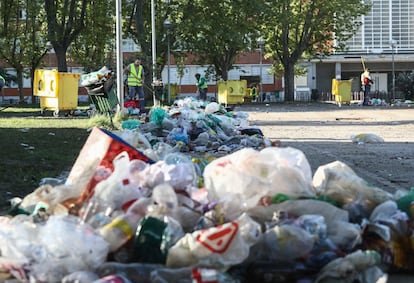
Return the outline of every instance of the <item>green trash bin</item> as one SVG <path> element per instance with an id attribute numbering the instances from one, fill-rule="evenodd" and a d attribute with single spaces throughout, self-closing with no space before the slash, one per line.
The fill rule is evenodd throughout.
<path id="1" fill-rule="evenodd" d="M 98 83 L 86 86 L 85 87 L 92 103 L 95 105 L 97 112 L 102 113 L 106 113 L 110 115 L 115 112 L 115 108 L 119 103 L 118 99 L 114 85 L 114 77 L 112 77 L 107 80 L 98 82 Z"/>

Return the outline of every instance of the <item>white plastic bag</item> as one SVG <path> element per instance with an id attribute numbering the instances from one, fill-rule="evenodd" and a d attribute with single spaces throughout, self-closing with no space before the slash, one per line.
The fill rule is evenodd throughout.
<path id="1" fill-rule="evenodd" d="M 279 193 L 285 194 L 294 198 L 303 197 L 313 197 L 315 194 L 312 188 L 312 175 L 310 166 L 304 154 L 299 150 L 290 147 L 284 148 L 271 147 L 258 151 L 252 148 L 244 148 L 231 154 L 218 158 L 207 165 L 204 171 L 204 180 L 207 191 L 211 200 L 219 200 L 229 196 L 240 195 L 244 201 L 247 209 L 256 206 L 262 197 Z"/>
<path id="2" fill-rule="evenodd" d="M 369 133 L 366 133 L 362 134 L 352 135 L 351 138 L 352 142 L 355 143 L 361 144 L 368 143 L 384 143 L 384 139 L 375 134 Z"/>
<path id="3" fill-rule="evenodd" d="M 123 151 L 113 159 L 114 170 L 110 176 L 106 179 L 100 182 L 96 186 L 91 200 L 96 201 L 99 203 L 105 203 L 110 206 L 114 209 L 117 210 L 121 209 L 122 205 L 129 201 L 137 199 L 143 195 L 139 188 L 131 186 L 129 178 L 131 169 L 133 170 L 137 169 L 133 166 L 132 168 L 130 167 L 131 163 L 127 152 Z"/>
<path id="4" fill-rule="evenodd" d="M 365 180 L 360 177 L 346 164 L 340 161 L 334 161 L 334 162 L 321 166 L 317 169 L 313 177 L 313 184 L 318 194 L 329 197 L 342 205 L 348 204 L 359 199 L 362 199 L 364 203 L 364 207 L 367 211 L 371 211 L 377 205 L 386 201 L 393 199 L 393 195 L 379 188 L 369 185 Z"/>
<path id="5" fill-rule="evenodd" d="M 241 262 L 248 257 L 251 245 L 255 244 L 261 236 L 260 228 L 259 224 L 251 219 L 247 214 L 243 214 L 235 222 L 229 222 L 219 226 L 196 231 L 192 233 L 185 234 L 176 244 L 169 249 L 167 258 L 166 267 L 173 268 L 187 267 L 195 265 L 221 269 L 226 269 Z"/>

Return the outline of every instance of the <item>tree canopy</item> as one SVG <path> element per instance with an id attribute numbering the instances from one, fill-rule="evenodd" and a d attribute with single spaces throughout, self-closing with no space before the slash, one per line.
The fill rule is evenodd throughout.
<path id="1" fill-rule="evenodd" d="M 44 11 L 42 5 L 37 1 L 7 0 L 3 0 L 0 4 L 0 58 L 15 69 L 16 73 L 16 81 L 18 85 L 20 102 L 24 102 L 23 79 L 26 73 L 33 74 L 34 70 L 39 64 L 42 57 L 45 51 L 45 42 L 42 35 L 44 28 Z M 26 71 L 30 68 L 30 72 Z"/>
<path id="2" fill-rule="evenodd" d="M 343 48 L 345 40 L 349 39 L 359 27 L 362 23 L 358 20 L 360 16 L 368 12 L 370 7 L 370 2 L 358 0 L 290 0 L 270 1 L 264 0 L 265 7 L 260 15 L 261 23 L 260 32 L 266 41 L 265 49 L 274 62 L 276 69 L 283 70 L 285 85 L 285 100 L 290 101 L 294 100 L 294 68 L 298 61 L 302 59 L 319 57 L 327 54 L 331 54 L 334 50 Z"/>
<path id="3" fill-rule="evenodd" d="M 236 0 L 200 0 L 196 1 L 190 0 L 183 0 L 179 1 L 180 9 L 174 9 L 169 16 L 173 20 L 176 31 L 176 37 L 175 48 L 188 51 L 195 55 L 195 62 L 202 65 L 213 66 L 216 78 L 226 80 L 228 79 L 228 73 L 233 67 L 235 61 L 240 52 L 248 50 L 251 46 L 251 41 L 255 42 L 255 38 L 257 27 L 256 16 L 259 11 L 259 6 L 252 1 Z"/>
<path id="4" fill-rule="evenodd" d="M 234 0 L 177 0 L 157 1 L 153 0 L 155 4 L 155 25 L 157 48 L 157 66 L 155 72 L 159 78 L 162 68 L 167 60 L 167 29 L 162 25 L 167 18 L 172 24 L 169 35 L 172 52 L 177 58 L 176 62 L 182 62 L 179 56 L 193 55 L 194 62 L 211 68 L 217 79 L 227 80 L 229 71 L 234 68 L 233 64 L 240 53 L 256 47 L 256 38 L 260 36 L 265 39 L 265 53 L 274 63 L 274 69 L 284 76 L 285 84 L 285 100 L 293 100 L 294 92 L 294 67 L 302 60 L 323 56 L 343 47 L 345 40 L 352 36 L 360 25 L 359 17 L 369 11 L 370 4 L 369 0 L 284 0 L 277 1 L 259 0 L 254 1 Z M 46 0 L 42 1 L 1 0 L 0 39 L 2 46 L 0 57 L 19 72 L 23 73 L 23 66 L 35 66 L 44 52 L 45 43 L 50 40 L 55 51 L 58 63 L 58 71 L 67 72 L 67 50 L 73 59 L 85 66 L 87 70 L 109 63 L 107 54 L 113 54 L 115 20 L 114 15 L 114 1 L 96 0 Z M 151 0 L 131 0 L 123 2 L 124 21 L 124 36 L 134 39 L 141 49 L 140 54 L 146 67 L 146 75 L 151 74 L 152 38 Z M 26 11 L 30 21 L 21 22 L 20 12 Z"/>

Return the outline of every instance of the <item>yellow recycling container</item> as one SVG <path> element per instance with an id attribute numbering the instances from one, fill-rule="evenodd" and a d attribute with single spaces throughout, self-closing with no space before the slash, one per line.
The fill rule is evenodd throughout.
<path id="1" fill-rule="evenodd" d="M 173 83 L 171 84 L 170 85 L 170 99 L 169 103 L 173 102 L 176 98 L 178 94 L 178 85 L 177 83 Z M 165 86 L 168 88 L 168 85 Z M 168 92 L 168 89 L 167 90 Z"/>
<path id="2" fill-rule="evenodd" d="M 78 103 L 78 86 L 80 75 L 81 74 L 73 73 L 58 72 L 57 70 L 43 70 L 39 69 L 35 70 L 34 79 L 34 95 L 40 97 L 40 103 L 41 111 L 48 110 L 54 110 L 54 115 L 58 116 L 60 110 L 76 110 Z"/>
<path id="3" fill-rule="evenodd" d="M 218 82 L 218 103 L 223 104 L 227 106 L 229 104 L 240 104 L 244 102 L 244 98 L 246 94 L 247 86 L 247 80 L 230 80 L 226 81 Z"/>
<path id="4" fill-rule="evenodd" d="M 333 79 L 332 82 L 332 94 L 335 95 L 335 101 L 339 103 L 350 103 L 351 99 L 352 80 L 341 80 Z"/>

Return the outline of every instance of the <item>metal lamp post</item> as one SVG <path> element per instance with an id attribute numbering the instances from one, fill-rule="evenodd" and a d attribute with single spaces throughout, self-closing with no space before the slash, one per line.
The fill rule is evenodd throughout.
<path id="1" fill-rule="evenodd" d="M 151 20 L 152 40 L 152 78 L 154 87 L 153 94 L 153 102 L 154 106 L 158 106 L 159 102 L 157 98 L 156 97 L 155 90 L 155 86 L 158 82 L 157 83 L 156 70 L 156 38 L 155 19 L 155 0 L 151 0 Z"/>
<path id="2" fill-rule="evenodd" d="M 395 70 L 394 53 L 395 48 L 397 45 L 397 41 L 391 38 L 390 43 L 392 50 L 392 91 L 393 103 L 395 100 Z"/>
<path id="3" fill-rule="evenodd" d="M 164 26 L 167 30 L 167 57 L 167 74 L 168 92 L 168 96 L 167 100 L 169 104 L 170 103 L 171 97 L 170 78 L 170 37 L 170 30 L 172 26 L 172 25 L 171 21 L 167 18 L 164 22 Z"/>
<path id="4" fill-rule="evenodd" d="M 260 36 L 257 40 L 257 43 L 259 47 L 259 56 L 260 56 L 259 60 L 260 70 L 259 93 L 259 102 L 262 98 L 263 89 L 262 82 L 262 57 L 263 47 L 265 43 L 265 40 L 261 37 Z"/>

